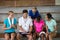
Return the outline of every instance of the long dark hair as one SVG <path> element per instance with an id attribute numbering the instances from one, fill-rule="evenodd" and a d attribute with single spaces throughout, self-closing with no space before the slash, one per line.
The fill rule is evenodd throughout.
<path id="1" fill-rule="evenodd" d="M 52 13 L 48 13 L 46 14 L 48 18 L 49 19 L 54 19 L 51 14 Z"/>
<path id="2" fill-rule="evenodd" d="M 41 16 L 39 16 L 36 18 L 38 23 L 39 21 L 40 23 L 41 17 Z"/>

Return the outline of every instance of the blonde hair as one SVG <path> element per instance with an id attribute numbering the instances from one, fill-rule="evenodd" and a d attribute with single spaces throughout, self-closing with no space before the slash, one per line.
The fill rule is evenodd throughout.
<path id="1" fill-rule="evenodd" d="M 34 7 L 32 8 L 37 10 L 37 7 Z"/>
<path id="2" fill-rule="evenodd" d="M 10 15 L 12 13 L 13 14 L 15 13 L 12 11 L 8 11 L 10 12 L 12 12 L 7 14 Z"/>

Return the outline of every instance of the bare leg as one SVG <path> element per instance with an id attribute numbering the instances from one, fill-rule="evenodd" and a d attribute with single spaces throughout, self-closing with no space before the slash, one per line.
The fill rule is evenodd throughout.
<path id="1" fill-rule="evenodd" d="M 32 35 L 30 34 L 31 35 L 27 35 L 28 39 L 28 40 L 32 40 Z"/>
<path id="2" fill-rule="evenodd" d="M 36 33 L 34 33 L 33 36 L 33 40 L 36 40 Z"/>
<path id="3" fill-rule="evenodd" d="M 42 33 L 41 38 L 43 40 L 45 39 L 43 38 L 45 38 L 43 34 Z"/>
<path id="4" fill-rule="evenodd" d="M 11 40 L 14 40 L 15 36 L 15 33 L 11 33 Z"/>
<path id="5" fill-rule="evenodd" d="M 46 33 L 46 40 L 49 40 L 49 34 Z"/>
<path id="6" fill-rule="evenodd" d="M 5 34 L 5 40 L 9 40 L 9 34 Z"/>
<path id="7" fill-rule="evenodd" d="M 18 32 L 17 36 L 17 40 L 20 40 L 20 34 Z"/>
<path id="8" fill-rule="evenodd" d="M 52 40 L 52 38 L 50 34 L 49 36 L 49 40 Z"/>

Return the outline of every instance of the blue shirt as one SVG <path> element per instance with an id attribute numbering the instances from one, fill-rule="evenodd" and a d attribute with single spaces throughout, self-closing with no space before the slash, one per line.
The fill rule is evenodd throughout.
<path id="1" fill-rule="evenodd" d="M 41 16 L 38 11 L 38 9 L 34 14 L 31 9 L 30 11 L 29 9 L 29 16 L 33 19 L 38 18 L 36 17 Z"/>
<path id="2" fill-rule="evenodd" d="M 8 18 L 4 20 L 4 25 L 5 23 L 7 29 L 8 28 L 10 27 L 9 21 L 8 23 Z M 4 32 L 11 33 L 11 32 L 15 32 L 15 28 L 11 28 L 11 29 L 4 30 Z M 17 21 L 14 17 L 14 25 L 18 24 L 17 23 Z M 11 23 L 13 22 L 11 21 L 10 19 Z"/>

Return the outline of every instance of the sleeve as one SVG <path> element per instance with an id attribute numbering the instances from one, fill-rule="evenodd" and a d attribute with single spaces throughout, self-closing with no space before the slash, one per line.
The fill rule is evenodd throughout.
<path id="1" fill-rule="evenodd" d="M 30 26 L 33 26 L 33 23 L 31 18 L 30 21 Z"/>
<path id="2" fill-rule="evenodd" d="M 28 15 L 31 16 L 31 11 L 30 9 Z"/>
<path id="3" fill-rule="evenodd" d="M 54 21 L 54 26 L 58 25 L 57 24 L 55 20 Z"/>
<path id="4" fill-rule="evenodd" d="M 7 23 L 7 21 L 5 19 L 4 22 L 5 26 Z"/>
<path id="5" fill-rule="evenodd" d="M 14 23 L 15 24 L 17 24 L 17 20 L 15 18 Z"/>
<path id="6" fill-rule="evenodd" d="M 21 19 L 18 20 L 18 25 L 21 26 L 22 26 Z"/>
<path id="7" fill-rule="evenodd" d="M 41 16 L 38 10 L 37 11 L 37 16 Z"/>

